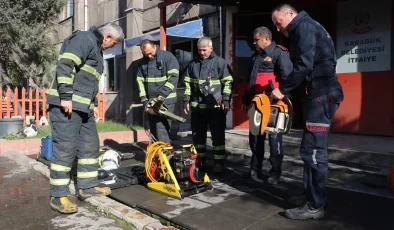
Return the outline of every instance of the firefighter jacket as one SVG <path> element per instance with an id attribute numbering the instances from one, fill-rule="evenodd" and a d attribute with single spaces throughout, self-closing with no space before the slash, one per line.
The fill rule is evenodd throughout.
<path id="1" fill-rule="evenodd" d="M 289 35 L 289 53 L 294 67 L 292 72 L 286 80 L 282 82 L 279 87 L 280 91 L 284 94 L 288 93 L 301 85 L 305 86 L 309 98 L 314 98 L 327 93 L 336 89 L 341 88 L 341 86 L 336 75 L 336 68 L 337 60 L 333 41 L 331 37 L 324 28 L 324 27 L 310 17 L 305 11 L 301 11 L 289 24 L 287 28 Z"/>
<path id="2" fill-rule="evenodd" d="M 250 73 L 250 77 L 242 99 L 242 104 L 249 105 L 255 95 L 261 93 L 265 92 L 269 92 L 272 90 L 269 81 L 271 80 L 273 84 L 274 88 L 277 88 L 281 82 L 285 80 L 293 70 L 293 66 L 289 56 L 288 50 L 285 47 L 278 45 L 273 41 L 271 44 L 262 50 L 257 51 L 252 55 L 251 60 Z"/>
<path id="3" fill-rule="evenodd" d="M 47 103 L 51 105 L 60 105 L 60 100 L 72 101 L 72 109 L 74 110 L 89 113 L 98 103 L 96 96 L 98 92 L 98 85 L 103 69 L 103 63 L 102 44 L 103 36 L 96 27 L 92 27 L 89 31 L 80 31 L 74 33 L 64 40 L 60 52 L 56 68 L 56 75 L 48 92 L 47 99 Z"/>
<path id="4" fill-rule="evenodd" d="M 222 103 L 228 108 L 230 104 L 233 82 L 232 72 L 231 69 L 224 59 L 218 56 L 213 51 L 209 58 L 203 59 L 199 57 L 194 58 L 188 67 L 185 78 L 185 83 L 186 87 L 183 100 L 185 105 L 186 104 L 190 103 L 192 109 L 199 108 L 211 108 L 220 107 Z"/>
<path id="5" fill-rule="evenodd" d="M 170 52 L 158 49 L 155 57 L 151 59 L 144 57 L 140 60 L 138 67 L 137 74 L 137 81 L 139 90 L 139 94 L 142 103 L 146 104 L 150 99 L 155 98 L 161 96 L 165 98 L 164 104 L 172 104 L 176 103 L 177 99 L 177 95 L 176 93 L 179 76 L 179 64 L 177 60 L 174 55 Z"/>

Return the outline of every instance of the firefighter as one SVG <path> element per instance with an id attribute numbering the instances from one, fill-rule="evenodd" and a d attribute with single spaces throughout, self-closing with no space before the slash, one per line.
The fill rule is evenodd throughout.
<path id="1" fill-rule="evenodd" d="M 193 61 L 189 64 L 185 78 L 185 83 L 186 87 L 184 95 L 184 110 L 187 115 L 191 110 L 191 124 L 193 136 L 193 142 L 199 155 L 200 155 L 204 164 L 206 157 L 206 143 L 208 125 L 212 136 L 213 148 L 213 153 L 215 162 L 214 173 L 221 173 L 224 171 L 225 155 L 225 139 L 226 115 L 230 108 L 230 104 L 233 79 L 230 67 L 223 58 L 217 56 L 213 50 L 212 41 L 210 37 L 203 37 L 198 40 L 197 45 L 199 56 L 193 59 Z"/>
<path id="2" fill-rule="evenodd" d="M 63 42 L 56 68 L 56 75 L 47 96 L 47 102 L 49 106 L 50 118 L 50 124 L 52 129 L 53 147 L 54 154 L 50 167 L 50 204 L 52 208 L 62 213 L 75 213 L 78 209 L 77 205 L 71 202 L 67 197 L 69 195 L 70 171 L 75 158 L 78 157 L 77 174 L 77 197 L 82 200 L 92 196 L 100 196 L 109 195 L 112 191 L 107 187 L 98 187 L 98 173 L 99 139 L 95 119 L 98 115 L 98 102 L 96 96 L 98 92 L 98 85 L 103 69 L 103 50 L 110 48 L 125 38 L 122 29 L 114 23 L 109 23 L 100 28 L 93 27 L 89 30 L 76 32 L 66 38 Z"/>
<path id="3" fill-rule="evenodd" d="M 279 85 L 279 87 L 272 91 L 272 97 L 279 99 L 299 86 L 306 88 L 302 102 L 304 131 L 300 149 L 301 153 L 301 157 L 304 163 L 304 185 L 305 193 L 303 196 L 290 198 L 289 202 L 300 206 L 296 208 L 286 210 L 285 217 L 292 219 L 319 219 L 324 217 L 324 207 L 327 197 L 326 190 L 328 167 L 328 156 L 327 152 L 328 144 L 328 138 L 332 120 L 340 104 L 344 99 L 342 87 L 338 80 L 336 73 L 336 54 L 332 38 L 320 24 L 314 20 L 304 11 L 298 12 L 291 6 L 286 3 L 275 8 L 272 13 L 272 20 L 278 31 L 289 38 L 289 49 L 290 57 L 293 63 L 293 70 L 289 77 Z"/>
<path id="4" fill-rule="evenodd" d="M 149 107 L 154 106 L 158 109 L 163 104 L 166 106 L 169 112 L 173 113 L 177 99 L 177 94 L 176 94 L 179 75 L 179 64 L 175 56 L 171 53 L 160 49 L 150 40 L 146 39 L 140 42 L 140 46 L 143 56 L 139 63 L 137 73 L 137 81 L 139 89 L 139 95 L 144 106 L 145 113 L 148 112 Z M 171 120 L 164 117 L 148 114 L 148 120 L 150 128 L 150 132 L 154 135 L 155 138 L 166 143 L 170 143 L 170 132 Z"/>
<path id="5" fill-rule="evenodd" d="M 248 89 L 246 89 L 242 100 L 242 109 L 245 113 L 254 96 L 264 92 L 268 93 L 272 90 L 268 83 L 270 79 L 274 82 L 279 82 L 287 78 L 293 67 L 287 50 L 285 47 L 278 45 L 272 40 L 272 33 L 268 28 L 263 26 L 255 29 L 253 33 L 254 44 L 257 51 L 252 56 L 252 63 Z M 249 132 L 249 143 L 252 155 L 248 177 L 255 181 L 260 182 L 262 164 L 264 159 L 266 134 L 260 135 L 254 135 Z M 280 133 L 276 137 L 273 135 L 268 135 L 270 150 L 270 155 L 269 159 L 271 166 L 270 175 L 266 182 L 269 184 L 274 185 L 279 182 L 281 174 L 281 169 L 283 158 L 282 135 Z"/>

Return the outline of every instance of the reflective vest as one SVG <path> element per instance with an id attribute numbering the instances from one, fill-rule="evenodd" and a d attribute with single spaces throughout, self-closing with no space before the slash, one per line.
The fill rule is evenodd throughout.
<path id="1" fill-rule="evenodd" d="M 183 101 L 190 104 L 192 108 L 217 108 L 221 107 L 221 104 L 225 102 L 230 103 L 232 91 L 233 79 L 230 68 L 223 58 L 219 57 L 213 51 L 210 57 L 206 59 L 196 58 L 189 64 L 184 81 L 185 81 L 186 88 Z"/>

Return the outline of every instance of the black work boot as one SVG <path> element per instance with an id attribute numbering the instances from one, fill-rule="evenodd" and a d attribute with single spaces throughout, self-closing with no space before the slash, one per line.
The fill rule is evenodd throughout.
<path id="1" fill-rule="evenodd" d="M 280 175 L 274 174 L 273 174 L 267 179 L 267 183 L 270 185 L 275 185 L 279 183 L 280 179 Z"/>
<path id="2" fill-rule="evenodd" d="M 206 157 L 200 157 L 199 159 L 198 166 L 200 170 L 205 172 L 207 171 L 207 167 L 206 166 L 207 162 Z"/>
<path id="3" fill-rule="evenodd" d="M 303 205 L 306 201 L 306 195 L 304 192 L 304 194 L 297 196 L 290 197 L 288 200 L 288 203 L 295 206 L 299 206 Z"/>
<path id="4" fill-rule="evenodd" d="M 217 174 L 223 174 L 225 170 L 225 168 L 224 164 L 215 164 L 214 169 L 214 173 Z"/>
<path id="5" fill-rule="evenodd" d="M 256 182 L 260 183 L 264 183 L 264 180 L 260 179 L 262 175 L 261 174 L 261 173 L 255 170 L 251 169 L 248 173 L 248 178 Z"/>
<path id="6" fill-rule="evenodd" d="M 307 201 L 305 204 L 299 207 L 291 209 L 286 210 L 285 213 L 285 217 L 296 220 L 316 219 L 320 219 L 324 218 L 325 214 L 323 207 L 317 208 L 313 208 Z"/>

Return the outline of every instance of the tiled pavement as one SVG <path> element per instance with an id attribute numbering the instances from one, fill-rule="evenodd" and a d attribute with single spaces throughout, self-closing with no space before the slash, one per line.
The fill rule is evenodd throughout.
<path id="1" fill-rule="evenodd" d="M 329 198 L 326 210 L 326 218 L 322 220 L 313 220 L 301 221 L 289 220 L 282 216 L 283 210 L 289 207 L 286 202 L 288 197 L 301 191 L 299 182 L 287 180 L 274 187 L 249 181 L 240 175 L 248 169 L 243 166 L 230 164 L 224 176 L 213 179 L 214 190 L 191 196 L 181 200 L 171 198 L 150 190 L 140 185 L 136 185 L 114 190 L 110 197 L 128 205 L 152 213 L 187 229 L 297 229 L 330 229 L 334 230 L 377 229 L 394 229 L 394 218 L 392 218 L 392 209 L 394 205 L 394 199 L 385 198 L 337 189 L 329 189 Z M 138 152 L 136 159 L 122 162 L 122 166 L 133 164 L 141 164 L 144 158 L 142 150 L 132 145 L 119 145 L 114 146 L 118 151 L 133 152 Z M 147 146 L 140 143 L 139 147 L 145 148 Z"/>

